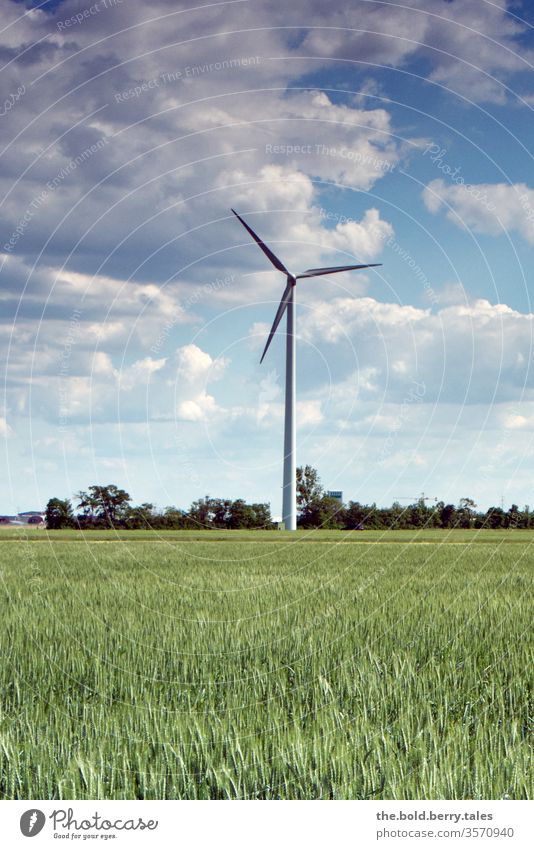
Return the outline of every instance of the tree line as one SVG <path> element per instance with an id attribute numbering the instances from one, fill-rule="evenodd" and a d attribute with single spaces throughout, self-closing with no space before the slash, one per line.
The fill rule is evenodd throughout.
<path id="1" fill-rule="evenodd" d="M 411 504 L 403 506 L 397 501 L 389 507 L 378 507 L 375 503 L 365 504 L 350 500 L 346 506 L 324 493 L 317 470 L 310 466 L 297 468 L 298 526 L 305 528 L 321 527 L 327 529 L 359 530 L 370 529 L 382 530 L 391 529 L 443 528 L 488 528 L 492 529 L 507 528 L 534 528 L 534 517 L 528 505 L 521 509 L 514 503 L 507 511 L 499 507 L 491 507 L 484 511 L 477 511 L 477 504 L 469 497 L 462 498 L 457 505 L 436 500 L 430 503 L 422 496 Z"/>
<path id="2" fill-rule="evenodd" d="M 69 499 L 51 498 L 46 506 L 46 524 L 49 529 L 76 528 L 84 530 L 112 528 L 135 529 L 272 529 L 278 526 L 272 519 L 269 503 L 248 503 L 242 499 L 217 498 L 208 495 L 193 502 L 187 511 L 173 506 L 158 511 L 153 503 L 146 502 L 136 506 L 127 492 L 113 484 L 89 486 L 88 490 L 77 493 L 74 507 Z M 428 502 L 423 496 L 406 507 L 395 501 L 389 508 L 350 500 L 346 505 L 327 495 L 322 487 L 317 470 L 308 465 L 297 469 L 297 490 L 298 526 L 302 528 L 318 528 L 347 530 L 441 528 L 479 528 L 501 529 L 534 527 L 534 516 L 527 505 L 521 510 L 515 503 L 506 511 L 500 507 L 491 507 L 485 511 L 478 511 L 475 502 L 469 498 L 462 498 L 457 506 L 443 501 Z"/>
<path id="3" fill-rule="evenodd" d="M 273 524 L 269 503 L 247 503 L 242 499 L 214 498 L 208 495 L 193 502 L 187 512 L 172 505 L 159 512 L 154 504 L 147 502 L 134 506 L 129 494 L 115 485 L 91 485 L 87 491 L 81 491 L 75 496 L 76 512 L 69 499 L 51 498 L 46 506 L 45 519 L 48 529 L 75 528 L 84 530 L 113 528 L 134 529 L 187 529 L 214 528 L 229 529 L 248 528 L 252 529 L 271 528 Z"/>

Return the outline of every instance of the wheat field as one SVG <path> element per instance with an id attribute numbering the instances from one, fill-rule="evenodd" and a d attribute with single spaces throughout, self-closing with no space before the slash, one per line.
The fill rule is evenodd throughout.
<path id="1" fill-rule="evenodd" d="M 0 797 L 11 799 L 522 799 L 533 797 L 529 727 L 531 716 L 533 532 L 352 532 L 246 533 L 52 532 L 15 530 L 0 533 L 1 617 Z"/>

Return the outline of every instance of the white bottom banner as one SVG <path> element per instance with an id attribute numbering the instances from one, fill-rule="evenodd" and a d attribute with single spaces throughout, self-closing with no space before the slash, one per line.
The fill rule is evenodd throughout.
<path id="1" fill-rule="evenodd" d="M 48 847 L 68 844 L 126 847 L 133 846 L 212 847 L 231 847 L 235 849 L 287 849 L 338 847 L 388 847 L 429 849 L 455 845 L 531 849 L 534 845 L 533 802 L 525 801 L 263 801 L 37 801 L 0 801 L 0 844 L 8 848 L 21 846 Z"/>

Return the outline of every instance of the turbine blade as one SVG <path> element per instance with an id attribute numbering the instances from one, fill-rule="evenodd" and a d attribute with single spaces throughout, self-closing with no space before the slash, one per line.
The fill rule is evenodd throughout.
<path id="1" fill-rule="evenodd" d="M 313 269 L 309 269 L 300 274 L 296 275 L 296 279 L 325 275 L 341 272 L 352 270 L 356 270 L 381 266 L 382 262 L 377 264 L 365 264 L 336 267 L 329 267 Z"/>
<path id="2" fill-rule="evenodd" d="M 286 269 L 284 265 L 243 219 L 239 216 L 235 210 L 231 209 L 233 213 L 239 220 L 274 266 L 285 274 L 289 276 L 290 272 Z"/>
<path id="3" fill-rule="evenodd" d="M 287 284 L 278 308 L 261 358 L 260 363 L 262 363 L 273 337 L 286 309 L 291 291 L 292 285 L 290 281 Z"/>

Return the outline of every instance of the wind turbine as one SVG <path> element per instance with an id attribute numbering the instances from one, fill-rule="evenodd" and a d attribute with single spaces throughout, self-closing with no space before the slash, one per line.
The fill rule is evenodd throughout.
<path id="1" fill-rule="evenodd" d="M 296 304 L 295 293 L 297 280 L 307 278 L 347 271 L 375 267 L 382 264 L 365 264 L 309 269 L 299 274 L 292 274 L 236 211 L 232 209 L 233 213 L 239 220 L 276 269 L 286 275 L 286 286 L 279 305 L 260 361 L 261 365 L 284 313 L 287 311 L 285 401 L 284 446 L 283 489 L 283 504 L 282 515 L 286 530 L 296 531 L 296 420 L 295 416 L 296 396 L 296 351 L 295 320 Z"/>

